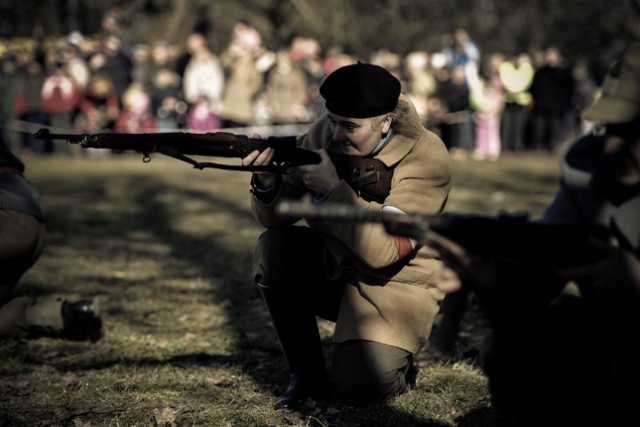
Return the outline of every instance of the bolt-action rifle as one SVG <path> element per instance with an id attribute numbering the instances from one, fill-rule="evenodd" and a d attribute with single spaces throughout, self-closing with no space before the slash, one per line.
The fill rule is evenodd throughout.
<path id="1" fill-rule="evenodd" d="M 285 173 L 293 166 L 319 163 L 321 159 L 319 153 L 297 146 L 297 136 L 273 137 L 266 139 L 258 139 L 226 132 L 204 133 L 200 134 L 179 132 L 133 134 L 129 133 L 65 134 L 50 133 L 48 129 L 42 128 L 35 135 L 35 139 L 48 139 L 65 140 L 71 144 L 78 144 L 83 148 L 108 149 L 124 151 L 130 150 L 143 153 L 143 162 L 148 163 L 151 159 L 151 153 L 159 153 L 189 163 L 196 169 L 213 168 L 244 171 L 265 171 Z M 369 201 L 383 202 L 390 188 L 393 169 L 387 167 L 378 159 L 367 157 L 352 156 L 336 153 L 328 153 L 336 168 L 339 177 L 345 180 L 360 196 Z M 243 158 L 255 150 L 262 151 L 269 147 L 275 148 L 272 165 L 258 166 L 247 166 L 233 165 L 210 162 L 200 162 L 188 156 L 197 156 L 235 158 Z"/>
<path id="2" fill-rule="evenodd" d="M 488 254 L 542 263 L 554 267 L 572 267 L 589 264 L 603 258 L 603 254 L 591 242 L 591 238 L 604 242 L 609 241 L 609 233 L 605 226 L 531 222 L 526 213 L 503 213 L 494 217 L 459 213 L 443 213 L 439 215 L 428 215 L 416 213 L 397 213 L 367 210 L 345 205 L 314 205 L 311 200 L 303 199 L 298 201 L 284 200 L 277 205 L 276 210 L 279 215 L 294 218 L 310 218 L 333 221 L 381 223 L 389 234 L 409 237 L 423 244 L 426 231 L 431 230 L 463 246 L 469 253 Z"/>
<path id="3" fill-rule="evenodd" d="M 65 140 L 71 144 L 78 144 L 83 148 L 108 149 L 125 151 L 130 150 L 143 153 L 143 162 L 149 162 L 151 153 L 159 153 L 188 163 L 198 169 L 215 168 L 234 170 L 267 171 L 282 172 L 291 166 L 320 163 L 320 157 L 317 153 L 296 146 L 296 136 L 276 137 L 270 137 L 266 139 L 257 139 L 225 132 L 205 133 L 200 134 L 183 132 L 149 133 L 134 134 L 130 133 L 68 134 L 54 134 L 44 127 L 35 134 L 35 139 L 50 139 Z M 247 167 L 207 162 L 199 162 L 187 156 L 198 156 L 236 158 L 243 158 L 255 150 L 262 151 L 269 147 L 275 148 L 273 165 Z"/>

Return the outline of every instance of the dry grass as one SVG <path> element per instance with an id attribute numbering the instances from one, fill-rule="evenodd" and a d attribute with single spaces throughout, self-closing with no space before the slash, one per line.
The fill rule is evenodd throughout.
<path id="1" fill-rule="evenodd" d="M 418 389 L 390 401 L 365 408 L 346 407 L 337 402 L 317 402 L 303 414 L 272 411 L 272 405 L 287 381 L 284 361 L 264 307 L 252 283 L 249 270 L 253 247 L 261 231 L 249 210 L 249 173 L 214 170 L 195 171 L 187 164 L 156 155 L 150 164 L 143 164 L 139 155 L 32 158 L 27 163 L 27 177 L 39 187 L 48 219 L 49 243 L 39 263 L 24 276 L 19 291 L 29 294 L 61 294 L 75 297 L 90 295 L 100 299 L 107 331 L 105 338 L 95 344 L 40 339 L 23 342 L 0 341 L 0 426 L 467 426 L 497 426 L 497 418 L 489 403 L 485 379 L 471 358 L 454 361 L 435 360 L 428 350 L 420 353 Z M 502 157 L 498 162 L 455 161 L 455 184 L 448 210 L 492 215 L 500 211 L 527 211 L 537 217 L 553 195 L 559 167 L 555 158 L 543 154 L 527 153 Z M 473 350 L 484 333 L 477 316 L 468 316 L 460 338 L 463 350 Z M 321 323 L 326 349 L 330 351 L 331 324 Z"/>

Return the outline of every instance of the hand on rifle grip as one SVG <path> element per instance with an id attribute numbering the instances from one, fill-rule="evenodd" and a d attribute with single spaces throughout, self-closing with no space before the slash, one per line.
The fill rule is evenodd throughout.
<path id="1" fill-rule="evenodd" d="M 306 187 L 311 190 L 321 194 L 327 193 L 338 187 L 340 183 L 340 179 L 333 163 L 328 153 L 325 149 L 318 149 L 313 151 L 320 155 L 321 163 L 295 166 L 290 169 L 291 172 L 300 174 Z"/>
<path id="2" fill-rule="evenodd" d="M 596 296 L 601 298 L 626 297 L 636 298 L 640 293 L 640 260 L 636 254 L 629 250 L 592 238 L 589 243 L 596 249 L 602 252 L 603 256 L 600 261 L 573 268 L 560 269 L 559 274 L 568 280 L 590 282 L 590 287 Z"/>
<path id="3" fill-rule="evenodd" d="M 271 164 L 273 160 L 275 151 L 273 147 L 268 147 L 261 152 L 257 150 L 255 150 L 242 159 L 241 163 L 243 167 L 252 166 L 266 166 Z M 277 174 L 272 172 L 256 171 L 254 173 L 257 184 L 266 189 L 269 188 L 275 184 L 277 180 Z M 254 134 L 252 138 L 261 139 L 260 134 Z"/>

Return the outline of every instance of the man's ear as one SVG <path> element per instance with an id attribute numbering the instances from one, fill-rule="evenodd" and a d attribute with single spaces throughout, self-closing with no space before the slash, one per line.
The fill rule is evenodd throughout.
<path id="1" fill-rule="evenodd" d="M 388 133 L 391 127 L 392 122 L 392 118 L 391 115 L 387 115 L 383 121 L 382 124 L 382 128 L 381 130 L 383 134 L 384 134 Z"/>

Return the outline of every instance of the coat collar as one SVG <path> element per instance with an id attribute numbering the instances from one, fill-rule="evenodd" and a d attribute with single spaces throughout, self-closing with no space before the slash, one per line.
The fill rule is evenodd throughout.
<path id="1" fill-rule="evenodd" d="M 417 142 L 417 139 L 411 139 L 403 135 L 395 134 L 392 140 L 374 157 L 383 162 L 385 166 L 390 167 L 395 165 L 407 156 L 407 155 L 414 147 Z"/>

